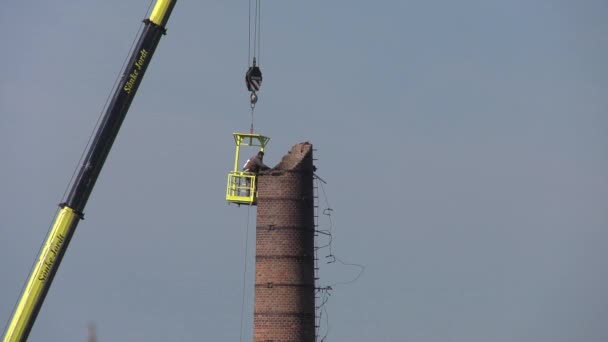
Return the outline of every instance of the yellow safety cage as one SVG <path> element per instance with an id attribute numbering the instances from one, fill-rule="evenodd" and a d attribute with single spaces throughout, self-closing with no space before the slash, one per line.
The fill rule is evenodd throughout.
<path id="1" fill-rule="evenodd" d="M 226 200 L 230 203 L 253 205 L 257 205 L 257 175 L 252 172 L 239 171 L 240 147 L 242 146 L 259 147 L 259 151 L 264 151 L 266 145 L 271 138 L 259 134 L 247 133 L 233 133 L 236 146 L 234 169 L 228 173 L 228 178 L 226 192 Z"/>

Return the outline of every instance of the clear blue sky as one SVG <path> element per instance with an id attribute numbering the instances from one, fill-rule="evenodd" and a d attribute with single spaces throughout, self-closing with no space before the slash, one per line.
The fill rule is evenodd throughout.
<path id="1" fill-rule="evenodd" d="M 295 143 L 309 141 L 315 145 L 319 175 L 329 183 L 325 188 L 333 209 L 334 253 L 344 260 L 364 264 L 366 272 L 352 285 L 336 286 L 328 304 L 330 341 L 503 342 L 604 342 L 608 340 L 608 272 L 605 264 L 608 257 L 608 3 L 598 1 L 263 1 L 262 69 L 265 77 L 256 114 L 256 130 L 272 137 L 265 160 L 272 165 Z M 179 1 L 95 189 L 30 337 L 31 341 L 85 341 L 87 321 L 97 322 L 99 341 L 238 341 L 247 211 L 224 202 L 226 175 L 233 161 L 232 132 L 249 128 L 248 96 L 242 80 L 247 64 L 247 2 L 213 1 Z M 109 0 L 67 2 L 25 1 L 5 3 L 0 12 L 0 30 L 3 34 L 0 70 L 0 271 L 0 325 L 5 325 L 100 111 L 150 2 Z M 245 341 L 252 340 L 253 248 L 249 248 L 247 280 Z M 322 268 L 322 284 L 351 280 L 358 270 L 333 264 Z"/>

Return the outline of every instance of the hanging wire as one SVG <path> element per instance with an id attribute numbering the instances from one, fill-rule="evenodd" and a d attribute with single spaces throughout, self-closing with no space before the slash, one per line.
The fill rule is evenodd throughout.
<path id="1" fill-rule="evenodd" d="M 258 66 L 261 66 L 261 0 L 257 0 L 258 4 L 257 7 L 258 9 L 256 18 L 257 24 L 257 34 L 258 32 L 257 39 L 257 60 Z"/>
<path id="2" fill-rule="evenodd" d="M 325 325 L 326 327 L 325 332 L 323 336 L 320 340 L 320 342 L 322 342 L 326 339 L 330 332 L 329 317 L 326 304 L 329 300 L 330 294 L 329 290 L 328 291 L 324 291 L 322 297 L 322 303 L 319 308 L 320 309 L 319 320 L 319 328 L 322 321 L 323 315 L 324 312 L 325 314 Z"/>
<path id="3" fill-rule="evenodd" d="M 249 10 L 248 13 L 248 59 L 247 64 L 248 62 L 248 67 L 251 67 L 251 21 L 251 0 L 249 0 L 248 3 Z"/>
<path id="4" fill-rule="evenodd" d="M 336 285 L 342 285 L 351 284 L 357 281 L 361 276 L 365 270 L 365 266 L 360 264 L 347 262 L 333 254 L 333 233 L 332 235 L 333 224 L 332 215 L 334 210 L 330 208 L 328 198 L 322 182 L 318 182 L 322 191 L 327 208 L 324 209 L 323 214 L 327 216 L 330 223 L 329 229 L 327 230 L 330 239 L 327 245 L 329 251 L 329 255 L 325 257 L 332 259 L 326 263 L 332 263 L 336 261 L 345 266 L 357 267 L 359 270 L 358 274 L 352 279 L 348 281 L 340 282 L 336 282 L 330 285 L 330 287 L 334 287 Z"/>
<path id="5" fill-rule="evenodd" d="M 257 65 L 260 65 L 261 32 L 261 0 L 255 0 L 255 4 L 252 6 L 252 0 L 249 0 L 248 5 L 248 66 L 252 66 L 252 60 L 255 59 Z M 252 45 L 253 47 L 253 56 L 252 53 Z"/>
<path id="6" fill-rule="evenodd" d="M 242 342 L 243 336 L 244 313 L 246 285 L 247 266 L 248 248 L 249 230 L 250 214 L 250 210 L 251 206 L 248 206 L 247 215 L 246 233 L 245 246 L 244 268 L 243 277 L 242 297 L 241 310 L 240 334 L 240 340 L 238 341 Z"/>
<path id="7" fill-rule="evenodd" d="M 257 48 L 257 42 L 256 44 L 257 38 L 257 16 L 258 4 L 258 0 L 256 0 L 254 11 L 254 24 L 253 43 L 253 50 L 254 48 L 253 56 L 254 60 L 256 58 Z"/>
<path id="8" fill-rule="evenodd" d="M 318 220 L 319 215 L 317 215 L 317 221 L 315 232 L 327 239 L 327 241 L 324 245 L 315 247 L 315 255 L 317 255 L 318 251 L 326 248 L 328 253 L 325 257 L 327 259 L 326 264 L 339 263 L 343 266 L 360 268 L 358 274 L 353 278 L 347 281 L 343 281 L 335 282 L 327 286 L 316 287 L 316 290 L 319 295 L 320 303 L 316 308 L 318 312 L 316 327 L 317 325 L 316 337 L 317 341 L 324 342 L 329 334 L 330 330 L 329 317 L 327 308 L 327 304 L 332 291 L 336 285 L 346 285 L 354 283 L 361 277 L 365 270 L 365 266 L 360 264 L 352 263 L 347 262 L 340 258 L 335 256 L 333 252 L 333 222 L 332 218 L 333 210 L 330 205 L 328 197 L 324 187 L 325 182 L 318 175 L 314 174 L 317 186 L 316 187 L 321 189 L 323 196 L 325 206 L 322 212 L 329 222 L 329 227 L 325 229 L 321 229 Z M 319 203 L 316 210 L 320 210 L 321 206 Z M 315 244 L 317 244 L 318 239 Z"/>
<path id="9" fill-rule="evenodd" d="M 257 85 L 253 91 L 250 85 L 249 72 L 252 72 L 252 67 L 255 66 L 259 73 L 259 61 L 261 29 L 260 25 L 261 5 L 260 0 L 256 0 L 255 4 L 252 6 L 252 0 L 248 0 L 248 8 L 248 63 L 249 67 L 246 75 L 247 89 L 252 90 L 250 96 L 251 118 L 250 133 L 253 134 L 254 128 L 253 121 L 255 105 L 256 105 L 258 98 L 256 93 Z M 253 47 L 253 57 L 252 54 L 252 45 Z"/>
<path id="10" fill-rule="evenodd" d="M 253 134 L 254 132 L 254 113 L 255 105 L 252 105 L 251 108 L 251 121 L 250 130 L 250 134 Z"/>
<path id="11" fill-rule="evenodd" d="M 253 58 L 255 59 L 257 55 L 257 44 L 258 24 L 258 6 L 259 0 L 256 0 L 255 7 L 254 12 L 255 10 L 254 19 L 254 28 L 253 41 L 254 49 Z"/>
<path id="12" fill-rule="evenodd" d="M 319 336 L 321 335 L 322 324 L 325 320 L 325 332 L 320 340 L 320 341 L 324 341 L 328 335 L 330 330 L 329 319 L 328 313 L 326 305 L 331 295 L 332 287 L 323 287 L 315 289 L 320 295 L 319 299 L 321 303 L 315 308 L 319 313 L 317 317 L 316 326 L 316 340 L 319 340 Z"/>
<path id="13" fill-rule="evenodd" d="M 349 266 L 356 267 L 360 269 L 359 273 L 352 279 L 348 281 L 340 282 L 336 282 L 330 285 L 332 288 L 337 285 L 346 285 L 351 284 L 355 282 L 361 277 L 364 272 L 365 268 L 366 267 L 360 264 L 346 262 L 339 258 L 334 256 L 335 260 L 345 266 Z"/>

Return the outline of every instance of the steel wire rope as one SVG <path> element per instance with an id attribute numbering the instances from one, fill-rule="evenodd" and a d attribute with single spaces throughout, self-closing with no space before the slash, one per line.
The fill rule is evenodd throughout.
<path id="1" fill-rule="evenodd" d="M 245 242 L 244 265 L 243 279 L 242 294 L 241 313 L 240 324 L 240 337 L 239 341 L 242 342 L 243 334 L 244 313 L 245 299 L 246 282 L 247 268 L 248 246 L 249 230 L 250 215 L 250 211 L 251 205 L 249 204 L 247 212 L 246 235 Z"/>
<path id="2" fill-rule="evenodd" d="M 252 56 L 256 61 L 256 65 L 259 65 L 259 58 L 261 43 L 261 0 L 255 0 L 255 5 L 252 6 L 252 0 L 248 0 L 248 66 L 252 66 Z M 253 45 L 253 57 L 251 52 Z"/>
<path id="3" fill-rule="evenodd" d="M 257 51 L 257 35 L 258 23 L 257 19 L 258 11 L 258 6 L 259 0 L 256 0 L 254 11 L 255 12 L 254 17 L 254 25 L 253 44 L 253 58 L 256 59 Z"/>
<path id="4" fill-rule="evenodd" d="M 255 5 L 252 7 L 252 0 L 248 0 L 248 66 L 250 70 L 253 65 L 258 66 L 260 65 L 259 61 L 261 34 L 261 25 L 260 21 L 261 13 L 261 0 L 256 0 Z M 250 133 L 254 133 L 254 116 L 255 104 L 257 101 L 257 96 L 253 90 L 250 97 L 251 117 Z M 252 45 L 253 47 L 253 57 L 252 54 Z M 252 25 L 253 27 L 253 35 L 252 32 Z"/>
<path id="5" fill-rule="evenodd" d="M 261 0 L 257 0 L 258 3 L 257 8 L 258 9 L 256 17 L 257 25 L 257 62 L 259 67 L 261 64 Z"/>
<path id="6" fill-rule="evenodd" d="M 91 134 L 90 135 L 84 149 L 68 183 L 61 198 L 61 203 L 63 203 L 69 188 L 73 181 L 81 163 L 84 158 L 85 154 L 89 147 L 93 138 L 95 132 L 99 125 L 104 112 L 107 108 L 108 103 L 113 93 L 114 92 L 124 70 L 129 57 L 133 51 L 136 42 L 144 26 L 143 22 L 150 12 L 150 9 L 154 0 L 150 0 L 148 7 L 137 32 L 135 38 L 132 43 L 126 58 L 124 60 L 120 71 L 115 80 L 110 92 L 107 97 L 101 110 Z M 5 333 L 20 300 L 22 296 L 26 291 L 26 287 L 32 272 L 37 262 L 39 256 L 48 238 L 59 209 L 56 209 L 54 217 L 48 226 L 45 239 L 41 243 L 32 263 L 27 277 L 21 287 L 20 294 L 16 300 L 12 310 L 11 317 L 5 324 L 3 331 Z"/>
<path id="7" fill-rule="evenodd" d="M 247 62 L 249 67 L 251 67 L 251 6 L 252 8 L 251 3 L 252 0 L 248 0 L 248 8 L 249 6 L 248 15 L 248 60 Z"/>
<path id="8" fill-rule="evenodd" d="M 255 108 L 256 107 L 252 106 L 251 111 L 251 116 L 250 133 L 253 134 L 254 132 L 254 112 Z"/>

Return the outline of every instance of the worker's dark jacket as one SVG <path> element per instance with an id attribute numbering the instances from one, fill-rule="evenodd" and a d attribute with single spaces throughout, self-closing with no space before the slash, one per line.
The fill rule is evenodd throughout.
<path id="1" fill-rule="evenodd" d="M 248 160 L 244 166 L 244 171 L 249 172 L 257 173 L 260 171 L 267 170 L 270 168 L 264 164 L 260 158 L 257 155 L 252 157 Z"/>

